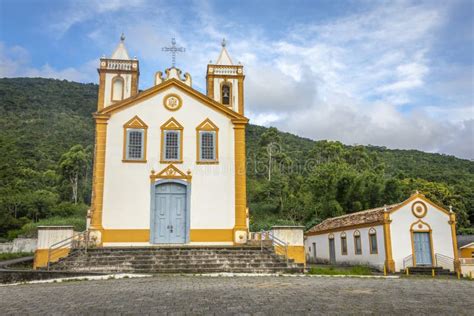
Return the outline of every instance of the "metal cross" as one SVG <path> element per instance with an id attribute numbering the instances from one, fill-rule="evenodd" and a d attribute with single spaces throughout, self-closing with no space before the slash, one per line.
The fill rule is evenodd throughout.
<path id="1" fill-rule="evenodd" d="M 176 61 L 176 53 L 181 52 L 185 52 L 185 48 L 183 47 L 176 47 L 176 42 L 175 38 L 172 38 L 171 43 L 171 47 L 164 47 L 163 46 L 162 51 L 167 52 L 171 52 L 172 60 L 172 67 L 175 67 Z"/>

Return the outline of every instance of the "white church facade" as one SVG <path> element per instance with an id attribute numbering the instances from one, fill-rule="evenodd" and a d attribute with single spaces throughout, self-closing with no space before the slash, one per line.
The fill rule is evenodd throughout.
<path id="1" fill-rule="evenodd" d="M 100 58 L 98 106 L 94 115 L 96 127 L 92 204 L 89 216 L 89 228 L 92 236 L 100 246 L 139 246 L 175 244 L 204 245 L 231 245 L 246 243 L 248 231 L 247 216 L 245 158 L 245 130 L 248 120 L 244 115 L 243 65 L 233 63 L 223 41 L 221 53 L 216 62 L 207 66 L 207 94 L 203 94 L 193 88 L 191 76 L 174 67 L 156 73 L 153 86 L 143 91 L 138 92 L 139 61 L 129 57 L 123 38 L 111 58 Z"/>
<path id="2" fill-rule="evenodd" d="M 357 265 L 366 265 L 390 272 L 397 272 L 414 267 L 441 267 L 454 271 L 459 271 L 459 262 L 455 226 L 456 222 L 455 213 L 450 210 L 446 210 L 432 202 L 420 193 L 416 193 L 405 201 L 400 203 L 344 215 L 327 219 L 305 232 L 305 254 L 308 262 Z"/>

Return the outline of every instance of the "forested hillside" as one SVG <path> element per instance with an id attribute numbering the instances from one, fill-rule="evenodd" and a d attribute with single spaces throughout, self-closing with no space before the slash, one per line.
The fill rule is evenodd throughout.
<path id="1" fill-rule="evenodd" d="M 268 227 L 273 224 L 299 224 L 310 226 L 328 217 L 403 200 L 416 190 L 423 192 L 431 199 L 447 208 L 451 204 L 458 215 L 460 233 L 473 232 L 474 214 L 474 162 L 444 155 L 426 153 L 413 150 L 391 150 L 379 147 L 363 146 L 346 146 L 338 142 L 314 141 L 270 128 L 250 125 L 247 131 L 248 181 L 248 196 L 251 215 L 251 228 L 255 230 Z M 20 234 L 32 234 L 38 224 L 74 224 L 78 230 L 85 227 L 85 213 L 90 202 L 94 126 L 91 114 L 96 109 L 97 85 L 38 78 L 16 78 L 12 79 L 0 79 L 0 220 L 0 238 L 12 238 Z"/>

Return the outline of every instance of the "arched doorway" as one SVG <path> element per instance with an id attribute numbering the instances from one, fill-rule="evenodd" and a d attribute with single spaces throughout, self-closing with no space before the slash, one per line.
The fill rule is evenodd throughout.
<path id="1" fill-rule="evenodd" d="M 160 244 L 182 244 L 187 242 L 189 234 L 189 204 L 188 200 L 189 190 L 189 183 L 181 180 L 159 180 L 154 185 L 152 189 L 151 222 L 150 231 L 151 243 Z"/>

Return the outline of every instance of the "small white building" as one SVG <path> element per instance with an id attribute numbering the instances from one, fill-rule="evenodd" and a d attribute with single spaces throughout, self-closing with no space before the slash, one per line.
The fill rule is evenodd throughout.
<path id="1" fill-rule="evenodd" d="M 418 266 L 433 267 L 442 267 L 453 271 L 458 270 L 459 264 L 456 236 L 455 222 L 455 215 L 452 211 L 448 211 L 430 201 L 423 195 L 417 192 L 404 202 L 327 219 L 305 232 L 305 251 L 308 262 L 319 263 L 344 264 L 354 265 L 358 264 L 371 266 L 383 270 L 385 265 L 388 272 L 398 272 L 408 267 Z"/>

